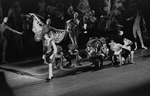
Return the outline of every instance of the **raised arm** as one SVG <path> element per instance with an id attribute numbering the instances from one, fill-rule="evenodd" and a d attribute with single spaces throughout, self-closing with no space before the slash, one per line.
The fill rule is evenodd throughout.
<path id="1" fill-rule="evenodd" d="M 10 26 L 6 26 L 7 29 L 15 33 L 22 35 L 22 33 L 9 27 Z"/>
<path id="2" fill-rule="evenodd" d="M 136 18 L 137 14 L 138 13 L 134 14 L 130 17 L 126 19 L 128 21 L 133 20 L 135 16 Z"/>
<path id="3" fill-rule="evenodd" d="M 57 29 L 51 26 L 50 28 L 56 31 L 66 31 L 68 30 L 62 29 Z"/>
<path id="4" fill-rule="evenodd" d="M 134 15 L 130 17 L 125 20 L 129 21 L 134 19 Z"/>
<path id="5" fill-rule="evenodd" d="M 145 26 L 146 24 L 146 23 L 143 15 L 140 17 L 142 17 L 142 21 Z"/>

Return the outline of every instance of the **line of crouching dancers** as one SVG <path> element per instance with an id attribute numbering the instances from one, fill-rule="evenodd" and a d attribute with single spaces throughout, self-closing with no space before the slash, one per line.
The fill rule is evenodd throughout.
<path id="1" fill-rule="evenodd" d="M 87 54 L 87 58 L 91 59 L 93 63 L 93 66 L 94 64 L 96 69 L 100 69 L 104 67 L 103 65 L 103 61 L 106 60 L 110 60 L 112 65 L 117 65 L 121 66 L 122 65 L 132 63 L 132 64 L 136 63 L 134 61 L 134 48 L 133 44 L 134 45 L 132 41 L 127 38 L 123 37 L 123 31 L 120 30 L 117 35 L 119 35 L 115 38 L 119 40 L 111 39 L 109 43 L 108 41 L 109 40 L 104 37 L 96 38 L 98 37 L 93 37 L 88 40 L 90 41 L 88 41 L 86 46 L 87 46 L 86 50 Z M 118 41 L 120 42 L 117 42 Z"/>
<path id="2" fill-rule="evenodd" d="M 119 31 L 118 33 L 119 37 L 122 37 L 122 41 L 121 42 L 123 43 L 119 43 L 112 39 L 109 43 L 107 39 L 108 38 L 103 37 L 97 38 L 99 37 L 90 37 L 87 43 L 86 44 L 85 52 L 87 57 L 85 58 L 87 61 L 91 61 L 93 66 L 94 66 L 94 69 L 101 69 L 104 67 L 103 62 L 106 60 L 110 60 L 112 65 L 119 65 L 119 66 L 130 63 L 135 63 L 133 59 L 134 59 L 134 53 L 133 42 L 130 40 L 121 36 L 123 35 L 123 31 Z M 48 47 L 46 48 L 45 48 L 43 57 L 44 60 L 47 60 L 44 62 L 48 62 L 49 68 L 49 78 L 45 80 L 50 81 L 53 76 L 53 68 L 57 68 L 64 69 L 64 70 L 70 68 L 78 66 L 82 66 L 81 62 L 84 61 L 80 54 L 79 50 L 77 50 L 79 46 L 75 45 L 69 44 L 68 49 L 66 52 L 64 52 L 61 46 L 57 45 L 52 41 L 53 39 L 45 39 L 45 42 L 48 40 L 49 40 L 48 42 L 52 43 L 50 48 L 49 45 L 45 43 L 47 45 L 44 45 Z M 73 63 L 72 62 L 72 57 L 75 57 L 75 64 Z M 70 63 L 65 64 L 63 63 L 67 61 Z M 44 38 L 48 38 L 47 34 Z M 46 59 L 44 59 L 44 58 L 48 58 Z"/>

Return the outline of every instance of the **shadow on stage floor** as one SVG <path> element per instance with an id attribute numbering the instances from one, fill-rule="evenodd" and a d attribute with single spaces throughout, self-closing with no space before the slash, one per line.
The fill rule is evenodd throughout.
<path id="1" fill-rule="evenodd" d="M 44 62 L 42 60 L 38 60 L 34 62 L 32 62 L 28 63 L 30 62 L 19 64 L 18 63 L 12 64 L 0 65 L 0 68 L 6 70 L 6 71 L 10 71 L 18 74 L 32 76 L 37 78 L 44 79 L 48 76 L 48 66 L 42 63 Z M 79 74 L 84 72 L 95 71 L 102 70 L 100 69 L 95 69 L 94 65 L 91 64 L 93 63 L 86 61 L 88 62 L 84 62 L 80 63 L 83 65 L 80 66 L 68 68 L 60 69 L 55 69 L 53 70 L 54 76 L 54 78 L 57 78 L 66 76 Z M 103 63 L 105 64 L 105 68 L 110 68 L 113 66 L 108 62 Z"/>
<path id="2" fill-rule="evenodd" d="M 7 64 L 0 65 L 0 69 L 4 69 L 4 70 L 13 72 L 18 74 L 32 76 L 37 78 L 44 79 L 48 76 L 48 66 L 44 64 L 43 65 L 43 60 L 40 58 L 35 58 L 37 59 L 27 60 L 22 62 L 18 62 Z M 95 71 L 99 71 L 95 69 L 91 63 L 91 62 L 84 61 L 83 63 L 82 61 L 82 66 L 78 67 L 74 67 L 69 69 L 60 70 L 62 69 L 54 69 L 54 78 L 62 77 L 70 75 L 74 75 L 79 74 L 84 72 Z M 149 57 L 150 57 L 150 49 L 145 50 L 141 49 L 135 52 L 135 58 L 137 62 L 145 60 Z M 111 61 L 104 61 L 104 69 L 109 68 L 116 67 L 120 67 L 118 66 L 113 66 L 111 65 Z M 100 70 L 102 69 L 98 69 Z"/>
<path id="3" fill-rule="evenodd" d="M 115 90 L 110 88 L 112 87 L 108 88 L 105 88 L 105 85 L 101 84 L 102 85 L 98 85 L 100 84 L 92 86 L 77 90 L 73 91 L 60 95 L 58 96 L 150 96 L 150 91 L 149 93 L 150 86 L 150 82 L 145 82 L 145 83 L 138 86 L 133 86 L 129 88 L 126 89 L 126 87 L 124 90 Z M 104 89 L 103 90 L 101 86 L 103 86 Z M 117 85 L 116 88 L 117 89 Z"/>

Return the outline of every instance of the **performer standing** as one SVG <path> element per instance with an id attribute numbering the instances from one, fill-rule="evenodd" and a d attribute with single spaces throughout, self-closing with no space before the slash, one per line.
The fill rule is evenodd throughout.
<path id="1" fill-rule="evenodd" d="M 43 48 L 44 56 L 43 54 L 44 63 L 47 64 L 48 64 L 48 68 L 49 72 L 48 78 L 46 78 L 46 82 L 48 82 L 52 79 L 53 75 L 52 66 L 55 62 L 55 56 L 57 53 L 57 49 L 54 39 L 54 35 L 53 30 L 50 30 L 50 19 L 47 19 L 45 27 L 44 25 L 42 30 L 43 36 Z"/>
<path id="2" fill-rule="evenodd" d="M 23 34 L 7 26 L 6 24 L 8 20 L 8 19 L 6 16 L 3 20 L 3 21 L 0 25 L 0 45 L 2 45 L 2 63 L 8 63 L 5 61 L 6 55 L 7 41 L 5 32 L 7 29 L 13 32 L 19 34 Z"/>
<path id="3" fill-rule="evenodd" d="M 44 57 L 43 55 L 44 63 L 47 64 L 48 64 L 48 70 L 49 74 L 47 79 L 46 77 L 46 82 L 48 82 L 52 79 L 53 75 L 53 72 L 52 67 L 55 61 L 55 56 L 57 52 L 57 48 L 53 38 L 53 34 L 51 33 L 50 32 L 51 36 L 47 34 L 44 35 L 44 40 L 45 38 L 44 42 L 45 48 Z"/>
<path id="4" fill-rule="evenodd" d="M 139 10 L 137 10 L 136 15 L 134 22 L 133 29 L 133 35 L 135 40 L 134 45 L 135 43 L 135 49 L 133 50 L 137 50 L 137 35 L 139 37 L 141 45 L 142 48 L 147 49 L 147 47 L 145 47 L 143 40 L 140 26 L 142 18 L 141 13 L 141 11 Z M 129 20 L 133 18 L 133 17 L 130 18 L 126 20 Z"/>
<path id="5" fill-rule="evenodd" d="M 73 45 L 77 45 L 77 39 L 80 32 L 79 27 L 80 20 L 79 22 L 78 17 L 78 13 L 76 12 L 73 14 L 74 18 L 70 20 L 69 20 L 65 23 L 67 23 L 67 29 L 69 32 L 69 36 Z"/>

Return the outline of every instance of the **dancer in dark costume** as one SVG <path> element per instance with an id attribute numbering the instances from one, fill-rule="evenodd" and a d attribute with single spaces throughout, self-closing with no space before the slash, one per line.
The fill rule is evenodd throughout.
<path id="1" fill-rule="evenodd" d="M 13 32 L 19 34 L 23 34 L 7 26 L 6 24 L 8 20 L 8 19 L 6 16 L 3 21 L 0 25 L 0 43 L 2 47 L 2 63 L 7 63 L 5 59 L 6 59 L 6 52 L 7 44 L 6 33 L 5 33 L 7 29 Z"/>

